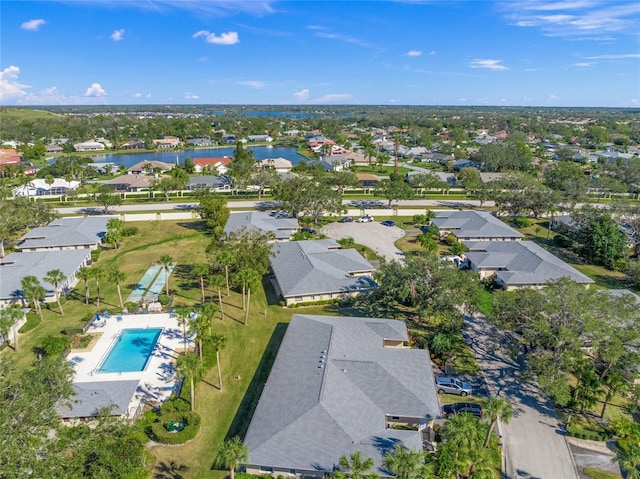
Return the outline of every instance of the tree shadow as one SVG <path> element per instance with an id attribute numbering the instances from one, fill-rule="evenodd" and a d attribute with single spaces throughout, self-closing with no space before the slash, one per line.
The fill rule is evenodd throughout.
<path id="1" fill-rule="evenodd" d="M 227 439 L 237 436 L 244 438 L 268 377 L 287 328 L 287 323 L 278 323 L 275 328 L 245 395 L 233 419 L 226 436 Z"/>
<path id="2" fill-rule="evenodd" d="M 181 227 L 192 230 L 199 231 L 204 233 L 208 233 L 209 231 L 204 220 L 200 220 L 202 221 L 184 222 L 177 222 L 176 224 Z"/>
<path id="3" fill-rule="evenodd" d="M 163 461 L 155 465 L 152 475 L 152 479 L 184 479 L 185 477 L 184 473 L 188 472 L 188 467 L 182 464 L 178 464 L 173 461 L 167 462 Z"/>

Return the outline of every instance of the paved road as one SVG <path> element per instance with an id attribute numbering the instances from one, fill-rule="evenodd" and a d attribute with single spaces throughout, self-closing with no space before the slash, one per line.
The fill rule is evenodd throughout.
<path id="1" fill-rule="evenodd" d="M 367 246 L 376 252 L 377 256 L 382 256 L 389 261 L 398 260 L 402 259 L 401 252 L 394 244 L 397 239 L 401 238 L 405 234 L 404 230 L 398 227 L 387 227 L 376 221 L 369 223 L 334 223 L 327 225 L 321 229 L 321 232 L 331 238 L 337 239 L 349 237 L 353 237 L 356 243 Z"/>
<path id="2" fill-rule="evenodd" d="M 129 205 L 114 206 L 109 208 L 109 213 L 116 213 L 160 211 L 178 211 L 189 210 L 198 206 L 198 202 L 172 203 L 154 202 Z M 479 207 L 480 202 L 476 200 L 443 200 L 418 199 L 414 200 L 401 200 L 397 202 L 397 206 L 403 207 L 416 208 L 428 206 L 440 206 L 444 208 L 455 208 L 460 207 L 464 208 Z M 274 206 L 272 201 L 256 200 L 250 200 L 246 201 L 228 201 L 228 207 L 233 210 L 242 210 L 255 209 L 261 206 Z M 102 207 L 92 207 L 81 206 L 77 207 L 65 207 L 57 208 L 56 211 L 61 215 L 84 214 L 103 214 L 104 211 Z M 483 205 L 488 207 L 493 206 L 493 202 L 485 202 Z M 343 200 L 344 205 L 349 206 L 352 200 Z M 375 213 L 375 209 L 371 209 L 367 208 L 367 212 Z"/>
<path id="3" fill-rule="evenodd" d="M 464 335 L 466 340 L 480 364 L 492 393 L 508 398 L 514 406 L 514 417 L 508 425 L 501 424 L 501 428 L 506 464 L 506 477 L 510 479 L 578 479 L 573 457 L 560 427 L 555 411 L 549 401 L 544 398 L 537 387 L 521 379 L 522 370 L 521 365 L 510 359 L 505 350 L 497 342 L 501 336 L 498 330 L 481 317 L 467 317 Z"/>

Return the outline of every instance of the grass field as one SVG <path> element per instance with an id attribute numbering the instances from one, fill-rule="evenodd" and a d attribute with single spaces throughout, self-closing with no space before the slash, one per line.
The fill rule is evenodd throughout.
<path id="1" fill-rule="evenodd" d="M 0 110 L 0 114 L 4 121 L 30 121 L 58 117 L 61 115 L 46 111 L 37 109 L 13 107 L 2 107 Z"/>

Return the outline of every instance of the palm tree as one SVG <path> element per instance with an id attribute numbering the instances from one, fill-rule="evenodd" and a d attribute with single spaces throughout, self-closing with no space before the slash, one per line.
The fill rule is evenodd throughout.
<path id="1" fill-rule="evenodd" d="M 219 390 L 221 391 L 223 390 L 223 386 L 221 370 L 221 365 L 220 360 L 219 351 L 225 347 L 227 340 L 226 336 L 219 334 L 212 334 L 211 337 L 211 341 L 216 352 L 216 360 L 218 372 L 219 380 Z"/>
<path id="2" fill-rule="evenodd" d="M 10 330 L 12 331 L 12 335 L 14 339 L 14 352 L 18 352 L 19 347 L 18 340 L 18 332 L 16 326 L 19 320 L 23 318 L 24 314 L 21 307 L 15 303 L 6 308 L 1 310 L 0 311 L 0 334 L 4 335 Z"/>
<path id="3" fill-rule="evenodd" d="M 202 308 L 199 313 L 192 316 L 189 320 L 189 332 L 195 332 L 198 342 L 198 349 L 199 359 L 203 361 L 203 343 L 205 336 L 210 335 L 211 333 L 211 318 L 215 316 L 215 312 L 209 318 L 208 313 L 203 313 Z M 207 306 L 206 304 L 202 306 Z M 214 306 L 210 304 L 209 306 Z"/>
<path id="4" fill-rule="evenodd" d="M 195 412 L 195 377 L 201 373 L 203 368 L 203 364 L 200 360 L 197 355 L 185 353 L 178 358 L 176 365 L 177 369 L 186 376 L 188 376 L 190 381 L 190 391 L 191 411 Z"/>
<path id="5" fill-rule="evenodd" d="M 216 274 L 210 277 L 209 282 L 210 286 L 218 290 L 218 300 L 219 308 L 221 316 L 219 319 L 224 320 L 223 304 L 221 291 L 225 284 L 225 276 L 218 274 Z"/>
<path id="6" fill-rule="evenodd" d="M 214 462 L 215 467 L 229 468 L 230 473 L 230 478 L 235 479 L 235 469 L 248 460 L 248 448 L 237 435 L 231 439 L 224 441 L 217 453 Z"/>
<path id="7" fill-rule="evenodd" d="M 231 251 L 225 250 L 221 250 L 217 255 L 217 261 L 225 267 L 225 275 L 227 292 L 227 296 L 230 296 L 229 277 L 229 268 L 235 261 L 235 257 Z"/>
<path id="8" fill-rule="evenodd" d="M 618 393 L 623 393 L 627 391 L 629 386 L 623 376 L 617 371 L 612 371 L 604 378 L 603 383 L 607 388 L 607 392 L 604 399 L 603 404 L 600 415 L 600 419 L 604 417 L 605 412 L 610 400 Z"/>
<path id="9" fill-rule="evenodd" d="M 187 336 L 186 329 L 188 322 L 190 312 L 188 308 L 184 307 L 178 307 L 176 310 L 176 318 L 179 324 L 182 326 L 183 332 L 184 353 L 186 354 L 187 350 Z"/>
<path id="10" fill-rule="evenodd" d="M 256 285 L 260 283 L 261 276 L 256 270 L 249 268 L 237 272 L 236 278 L 242 285 L 243 310 L 245 308 L 245 318 L 244 325 L 246 326 L 248 323 L 249 308 L 249 304 L 251 293 L 251 289 L 256 287 Z M 247 293 L 247 298 L 245 302 L 245 289 Z"/>
<path id="11" fill-rule="evenodd" d="M 116 284 L 119 300 L 120 306 L 124 310 L 124 305 L 122 297 L 120 285 L 126 278 L 126 274 L 118 269 L 114 266 L 113 268 L 109 270 L 108 274 L 108 278 L 109 282 Z"/>
<path id="12" fill-rule="evenodd" d="M 165 277 L 165 290 L 167 297 L 169 294 L 169 268 L 173 262 L 173 258 L 169 255 L 164 255 L 160 256 L 159 262 L 162 266 L 164 271 Z"/>
<path id="13" fill-rule="evenodd" d="M 483 445 L 483 449 L 487 448 L 494 428 L 498 421 L 501 421 L 508 425 L 513 416 L 513 406 L 506 399 L 496 396 L 491 396 L 483 404 L 485 410 L 490 420 L 489 427 Z"/>
<path id="14" fill-rule="evenodd" d="M 202 296 L 202 302 L 204 303 L 206 300 L 205 295 L 204 282 L 204 278 L 208 276 L 210 271 L 208 265 L 203 263 L 199 263 L 194 265 L 192 270 L 193 274 L 199 278 Z"/>
<path id="15" fill-rule="evenodd" d="M 33 309 L 40 315 L 41 320 L 43 319 L 43 315 L 40 303 L 41 298 L 45 296 L 46 292 L 40 283 L 37 277 L 32 275 L 22 277 L 21 286 L 23 296 L 29 300 L 32 304 Z"/>
<path id="16" fill-rule="evenodd" d="M 67 278 L 65 274 L 59 269 L 55 269 L 48 271 L 43 279 L 54 286 L 54 292 L 57 303 L 59 308 L 62 315 L 64 315 L 63 309 L 60 300 L 60 296 L 59 285 L 64 282 Z"/>
<path id="17" fill-rule="evenodd" d="M 91 277 L 91 268 L 84 266 L 80 268 L 76 274 L 76 276 L 84 281 L 85 291 L 85 304 L 88 305 L 89 303 L 89 284 L 88 282 Z"/>
<path id="18" fill-rule="evenodd" d="M 116 251 L 118 248 L 118 242 L 123 238 L 124 221 L 117 218 L 110 218 L 107 223 L 107 231 L 105 239 L 113 244 Z"/>
<path id="19" fill-rule="evenodd" d="M 612 462 L 617 463 L 622 471 L 625 475 L 625 479 L 640 479 L 640 444 L 632 441 L 627 441 L 624 447 L 618 446 L 616 451 L 616 455 L 612 460 Z"/>
<path id="20" fill-rule="evenodd" d="M 376 479 L 380 477 L 377 473 L 370 472 L 374 465 L 373 457 L 364 459 L 360 451 L 355 451 L 348 457 L 343 455 L 339 460 L 339 466 L 340 470 L 334 472 L 331 476 L 335 479 Z"/>
<path id="21" fill-rule="evenodd" d="M 453 463 L 455 466 L 456 477 L 460 477 L 461 472 L 466 472 L 469 466 L 469 460 L 472 453 L 477 450 L 482 449 L 482 444 L 484 433 L 480 423 L 475 417 L 468 413 L 455 414 L 443 427 L 443 437 L 446 441 L 447 447 L 454 451 L 453 456 Z"/>
<path id="22" fill-rule="evenodd" d="M 100 281 L 104 276 L 104 271 L 99 267 L 94 266 L 91 270 L 91 277 L 95 280 L 97 293 L 96 308 L 98 311 L 100 308 Z"/>
<path id="23" fill-rule="evenodd" d="M 417 451 L 409 450 L 400 443 L 396 443 L 393 450 L 384 456 L 383 464 L 385 468 L 399 479 L 430 479 L 435 478 L 433 464 L 426 464 L 427 453 L 423 451 Z"/>
<path id="24" fill-rule="evenodd" d="M 212 333 L 213 320 L 218 312 L 218 306 L 214 303 L 204 303 L 199 306 L 198 314 L 206 319 L 206 326 L 208 326 L 208 334 L 211 335 Z"/>

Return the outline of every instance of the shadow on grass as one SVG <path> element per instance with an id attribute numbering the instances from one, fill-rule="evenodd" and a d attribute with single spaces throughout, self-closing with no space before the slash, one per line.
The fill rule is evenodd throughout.
<path id="1" fill-rule="evenodd" d="M 155 465 L 152 478 L 157 479 L 182 479 L 186 476 L 184 474 L 188 471 L 188 467 L 182 464 L 177 464 L 172 461 L 170 462 L 161 462 Z"/>
<path id="2" fill-rule="evenodd" d="M 263 354 L 259 364 L 227 433 L 226 440 L 237 436 L 244 438 L 264 387 L 287 328 L 287 323 L 278 323 Z"/>

